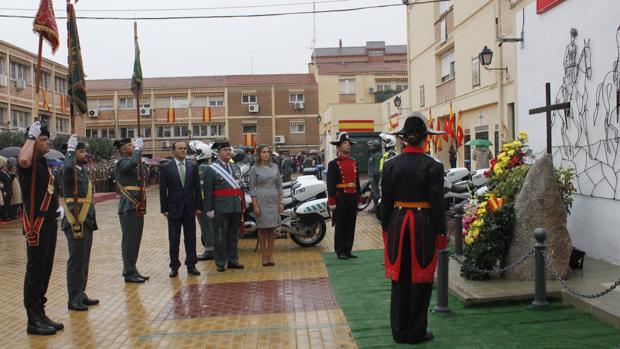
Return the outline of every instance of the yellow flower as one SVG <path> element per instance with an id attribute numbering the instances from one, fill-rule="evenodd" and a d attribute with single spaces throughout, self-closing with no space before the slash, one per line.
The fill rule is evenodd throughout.
<path id="1" fill-rule="evenodd" d="M 483 208 L 487 206 L 487 202 L 486 201 L 482 203 L 481 202 L 480 207 L 482 207 Z"/>
<path id="2" fill-rule="evenodd" d="M 480 227 L 484 224 L 484 220 L 482 219 L 478 219 L 476 220 L 472 223 L 472 227 Z"/>
<path id="3" fill-rule="evenodd" d="M 479 236 L 480 230 L 478 229 L 474 229 L 472 232 L 473 238 L 475 239 Z"/>
<path id="4" fill-rule="evenodd" d="M 508 153 L 508 155 L 512 157 L 513 155 L 514 157 L 515 151 L 516 150 L 510 150 Z"/>
<path id="5" fill-rule="evenodd" d="M 521 148 L 523 144 L 522 143 L 520 140 L 516 140 L 513 142 L 514 144 L 517 148 Z"/>
<path id="6" fill-rule="evenodd" d="M 503 169 L 500 167 L 496 166 L 494 169 L 495 174 L 497 175 L 501 175 L 503 173 Z"/>
<path id="7" fill-rule="evenodd" d="M 519 133 L 519 137 L 517 137 L 523 141 L 527 141 L 528 139 L 528 134 L 526 132 L 520 131 Z"/>
<path id="8" fill-rule="evenodd" d="M 468 236 L 467 235 L 464 239 L 465 243 L 469 246 L 474 242 L 474 239 Z"/>

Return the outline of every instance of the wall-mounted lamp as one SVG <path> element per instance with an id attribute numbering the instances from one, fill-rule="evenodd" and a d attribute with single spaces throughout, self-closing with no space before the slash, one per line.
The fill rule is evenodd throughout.
<path id="1" fill-rule="evenodd" d="M 397 109 L 400 109 L 402 102 L 402 100 L 400 96 L 396 96 L 393 101 L 394 105 Z"/>
<path id="2" fill-rule="evenodd" d="M 318 123 L 320 123 L 322 119 L 320 115 L 321 114 L 317 114 L 316 121 Z"/>
<path id="3" fill-rule="evenodd" d="M 502 70 L 506 72 L 507 75 L 508 73 L 508 67 L 500 68 L 488 68 L 492 61 L 493 56 L 493 52 L 486 46 L 485 45 L 483 49 L 479 54 L 479 59 L 483 67 L 487 70 Z"/>

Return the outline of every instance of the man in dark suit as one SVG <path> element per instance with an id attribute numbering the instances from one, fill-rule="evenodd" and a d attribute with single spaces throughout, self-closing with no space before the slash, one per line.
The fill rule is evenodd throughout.
<path id="1" fill-rule="evenodd" d="M 190 275 L 201 275 L 195 267 L 197 261 L 196 248 L 196 220 L 195 216 L 201 214 L 201 209 L 203 204 L 200 190 L 198 170 L 195 165 L 186 160 L 187 148 L 185 141 L 177 141 L 173 143 L 174 159 L 161 166 L 160 173 L 160 199 L 161 213 L 168 218 L 168 228 L 170 263 L 171 270 L 169 274 L 171 278 L 178 276 L 178 270 L 180 266 L 179 253 L 181 226 L 184 232 L 184 244 L 186 253 L 185 264 Z"/>

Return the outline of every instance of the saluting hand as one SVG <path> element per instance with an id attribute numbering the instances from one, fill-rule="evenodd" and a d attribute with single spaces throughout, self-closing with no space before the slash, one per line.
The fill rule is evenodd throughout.
<path id="1" fill-rule="evenodd" d="M 30 127 L 28 131 L 30 133 L 27 135 L 34 137 L 35 139 L 39 137 L 41 133 L 41 126 L 42 128 L 40 121 L 35 121 Z"/>
<path id="2" fill-rule="evenodd" d="M 138 137 L 140 138 L 135 139 L 133 143 L 134 147 L 138 149 L 142 149 L 144 145 L 144 141 L 142 137 Z"/>
<path id="3" fill-rule="evenodd" d="M 68 140 L 67 143 L 67 150 L 74 151 L 76 150 L 78 143 L 78 137 L 76 134 L 72 134 Z"/>

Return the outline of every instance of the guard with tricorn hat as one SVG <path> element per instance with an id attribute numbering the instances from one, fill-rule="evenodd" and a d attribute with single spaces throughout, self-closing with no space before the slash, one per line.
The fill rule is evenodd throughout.
<path id="1" fill-rule="evenodd" d="M 357 144 L 350 139 L 348 132 L 343 132 L 338 135 L 337 140 L 329 143 L 337 146 L 338 151 L 337 158 L 328 162 L 327 179 L 328 201 L 329 208 L 332 213 L 332 221 L 335 226 L 334 240 L 335 250 L 338 259 L 358 258 L 352 254 L 357 214 L 357 208 L 360 196 L 360 187 L 358 166 L 356 160 L 350 157 L 351 145 Z"/>
<path id="2" fill-rule="evenodd" d="M 385 162 L 381 182 L 381 220 L 385 251 L 386 277 L 392 279 L 390 314 L 393 339 L 398 343 L 418 343 L 433 339 L 433 334 L 427 331 L 427 315 L 432 292 L 432 284 L 438 256 L 437 250 L 444 249 L 447 243 L 443 203 L 443 193 L 444 173 L 442 164 L 424 153 L 423 144 L 429 134 L 441 134 L 446 132 L 430 130 L 423 114 L 419 112 L 409 114 L 402 129 L 394 134 L 402 140 L 405 146 L 402 153 Z"/>

